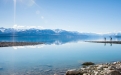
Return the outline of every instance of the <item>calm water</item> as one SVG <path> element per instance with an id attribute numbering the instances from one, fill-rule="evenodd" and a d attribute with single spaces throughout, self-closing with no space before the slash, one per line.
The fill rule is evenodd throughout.
<path id="1" fill-rule="evenodd" d="M 120 61 L 121 59 L 121 45 L 119 44 L 113 44 L 112 46 L 109 44 L 103 45 L 105 44 L 99 43 L 91 43 L 80 41 L 76 41 L 63 43 L 63 44 L 58 41 L 55 41 L 55 43 L 38 45 L 34 46 L 30 46 L 12 47 L 6 47 L 0 48 L 0 75 L 54 75 L 55 73 L 59 75 L 64 75 L 64 74 L 68 69 L 72 69 L 76 68 L 77 69 L 81 67 L 81 63 L 88 61 L 91 61 L 95 63 L 102 63 L 116 61 Z"/>

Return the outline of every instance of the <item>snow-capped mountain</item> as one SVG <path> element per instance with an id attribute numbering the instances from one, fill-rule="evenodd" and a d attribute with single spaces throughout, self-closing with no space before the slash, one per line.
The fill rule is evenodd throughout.
<path id="1" fill-rule="evenodd" d="M 37 29 L 33 28 L 29 29 L 21 29 L 7 28 L 2 28 L 4 27 L 0 28 L 0 36 L 34 36 L 47 35 L 67 35 L 71 36 L 80 35 L 85 35 L 78 32 L 75 32 L 69 31 L 58 29 L 53 30 L 49 29 Z"/>
<path id="2" fill-rule="evenodd" d="M 109 33 L 104 34 L 90 33 L 85 33 L 87 32 L 83 33 L 82 33 L 74 31 L 68 31 L 60 29 L 53 29 L 55 30 L 49 29 L 37 29 L 33 28 L 29 29 L 19 29 L 9 28 L 5 28 L 1 27 L 0 30 L 0 36 L 39 36 L 44 35 L 45 36 L 52 35 L 56 36 L 54 35 L 59 36 L 77 36 L 92 37 L 111 37 L 109 36 L 114 37 L 121 37 L 121 32 Z"/>
<path id="3" fill-rule="evenodd" d="M 55 30 L 49 29 L 37 29 L 33 28 L 29 29 L 21 29 L 7 28 L 2 28 L 4 27 L 0 28 L 0 41 L 13 41 L 14 38 L 14 41 L 20 41 L 35 42 L 43 42 L 47 44 L 63 44 L 69 42 L 81 41 L 94 40 L 103 40 L 105 36 L 108 41 L 111 38 L 109 37 L 113 37 L 113 40 L 121 40 L 121 32 L 113 33 L 100 34 L 94 33 L 90 33 L 82 32 L 82 33 L 74 31 L 68 31 L 60 29 L 53 29 Z M 16 37 L 11 37 L 11 36 L 15 36 Z"/>

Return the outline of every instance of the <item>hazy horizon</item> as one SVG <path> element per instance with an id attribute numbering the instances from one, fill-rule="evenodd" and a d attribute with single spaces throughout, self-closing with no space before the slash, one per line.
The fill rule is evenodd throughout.
<path id="1" fill-rule="evenodd" d="M 7 29 L 12 28 L 22 30 L 35 29 L 39 30 L 37 29 L 42 30 L 61 30 L 74 32 L 85 33 L 89 33 L 100 34 L 104 34 L 117 33 L 121 33 L 121 30 L 119 31 L 106 32 L 90 32 L 84 31 L 86 32 L 73 30 L 60 29 L 52 29 L 46 28 L 42 28 L 38 26 L 29 26 L 31 27 L 27 26 L 14 26 L 12 27 L 0 27 L 1 28 L 6 28 Z"/>

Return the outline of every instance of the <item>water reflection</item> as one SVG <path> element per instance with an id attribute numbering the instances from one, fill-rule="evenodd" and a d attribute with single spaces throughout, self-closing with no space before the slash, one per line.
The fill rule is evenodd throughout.
<path id="1" fill-rule="evenodd" d="M 107 43 L 98 43 L 80 42 L 77 41 L 93 40 L 97 40 L 99 39 L 101 40 L 105 40 L 102 38 L 103 39 L 98 38 L 96 39 L 92 38 L 72 37 L 61 37 L 55 38 L 51 36 L 52 37 L 28 37 L 30 38 L 22 37 L 20 38 L 16 37 L 15 39 L 16 41 L 20 41 L 39 42 L 46 42 L 46 44 L 42 45 L 32 46 L 14 47 L 15 48 L 11 47 L 0 48 L 0 66 L 1 70 L 0 71 L 0 75 L 53 75 L 55 74 L 60 75 L 64 75 L 65 72 L 69 69 L 80 68 L 82 62 L 91 61 L 95 63 L 117 61 L 121 59 L 121 46 L 118 44 L 113 44 L 112 48 L 110 45 L 113 43 L 111 43 L 107 45 Z M 0 41 L 10 41 L 11 39 L 12 38 L 0 38 Z M 16 49 L 18 50 L 15 50 Z"/>
<path id="2" fill-rule="evenodd" d="M 72 42 L 85 41 L 90 40 L 88 41 L 95 40 L 103 40 L 103 37 L 91 37 L 85 36 L 87 37 L 83 36 L 39 36 L 37 37 L 14 37 L 14 41 L 17 42 L 41 42 L 47 44 L 54 44 L 59 45 Z M 0 41 L 3 42 L 13 42 L 13 38 L 11 37 L 0 37 Z"/>
<path id="3" fill-rule="evenodd" d="M 107 43 L 104 43 L 104 45 L 105 47 Z M 110 46 L 112 46 L 112 43 L 110 43 Z"/>

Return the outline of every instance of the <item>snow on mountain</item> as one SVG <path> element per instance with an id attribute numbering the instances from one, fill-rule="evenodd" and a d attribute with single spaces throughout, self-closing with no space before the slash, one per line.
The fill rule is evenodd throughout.
<path id="1" fill-rule="evenodd" d="M 60 33 L 64 31 L 65 30 L 57 29 L 52 30 L 56 33 Z"/>
<path id="2" fill-rule="evenodd" d="M 5 28 L 1 27 L 0 30 L 2 32 L 4 32 Z"/>
<path id="3" fill-rule="evenodd" d="M 11 35 L 10 36 L 14 33 L 14 35 L 19 36 L 28 36 L 43 35 L 62 35 L 77 36 L 77 35 L 81 36 L 79 35 L 84 36 L 97 37 L 98 36 L 107 37 L 112 36 L 113 37 L 117 36 L 121 36 L 121 32 L 109 33 L 104 34 L 90 33 L 85 33 L 87 32 L 83 33 L 85 32 L 81 33 L 76 31 L 68 31 L 60 29 L 53 29 L 55 30 L 47 29 L 38 29 L 34 28 L 26 29 L 21 29 L 9 28 L 5 28 L 1 27 L 0 30 L 0 36 L 4 35 L 5 36 L 6 35 L 7 36 Z"/>
<path id="4" fill-rule="evenodd" d="M 27 29 L 21 29 L 7 28 L 0 28 L 0 32 L 1 36 L 4 35 L 9 35 L 7 36 L 11 35 L 11 37 L 14 32 L 14 35 L 19 36 L 29 36 L 42 35 L 72 35 L 70 36 L 75 35 L 80 35 L 80 33 L 78 32 L 73 32 L 60 29 L 50 30 L 52 29 L 37 29 L 33 28 Z"/>

